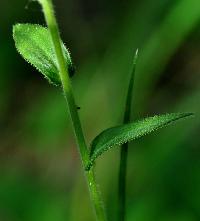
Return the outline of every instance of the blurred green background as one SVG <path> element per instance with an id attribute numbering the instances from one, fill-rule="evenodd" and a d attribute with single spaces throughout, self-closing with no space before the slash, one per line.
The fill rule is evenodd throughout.
<path id="1" fill-rule="evenodd" d="M 106 128 L 122 123 L 125 98 L 134 51 L 139 47 L 139 60 L 134 92 L 133 119 L 171 111 L 190 112 L 195 112 L 195 118 L 183 121 L 130 144 L 128 164 L 127 203 L 127 220 L 146 221 L 200 221 L 200 144 L 199 134 L 200 124 L 200 0 L 94 0 L 67 0 L 54 0 L 56 11 L 63 40 L 70 49 L 77 71 L 72 80 L 76 97 L 77 105 L 81 107 L 80 114 L 88 144 L 95 135 Z M 0 221 L 92 221 L 94 218 L 71 127 L 68 117 L 65 101 L 60 90 L 48 84 L 39 73 L 38 73 L 17 54 L 12 37 L 12 25 L 19 22 L 45 24 L 40 6 L 35 2 L 28 2 L 28 0 L 1 0 L 0 5 L 0 163 Z M 119 161 L 119 150 L 114 149 L 98 159 L 96 167 L 97 179 L 100 185 L 108 214 L 109 220 L 117 220 L 117 184 Z"/>

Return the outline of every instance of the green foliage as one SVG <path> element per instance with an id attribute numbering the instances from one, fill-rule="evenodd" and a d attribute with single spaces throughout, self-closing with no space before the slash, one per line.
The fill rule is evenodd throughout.
<path id="1" fill-rule="evenodd" d="M 54 49 L 50 34 L 48 29 L 39 25 L 31 24 L 18 24 L 13 27 L 13 39 L 14 37 L 16 47 L 18 51 L 22 56 L 25 60 L 31 64 L 47 78 L 49 82 L 55 85 L 62 85 L 60 80 L 58 64 L 54 50 Z M 64 44 L 62 44 L 65 57 L 66 65 L 66 69 L 67 67 L 71 76 L 72 76 L 74 72 L 74 68 L 71 60 L 70 55 Z"/>
<path id="2" fill-rule="evenodd" d="M 99 56 L 94 56 L 94 54 L 87 53 L 86 63 L 79 66 L 80 73 L 76 86 L 76 91 L 79 96 L 78 105 L 84 104 L 81 115 L 82 119 L 90 119 L 88 122 L 91 122 L 91 118 L 95 119 L 99 107 L 99 99 L 102 99 L 102 105 L 105 109 L 104 114 L 96 119 L 95 123 L 97 128 L 108 120 L 111 124 L 117 120 L 122 113 L 115 107 L 111 101 L 113 96 L 108 96 L 108 90 L 114 91 L 115 96 L 119 98 L 122 94 L 119 90 L 113 90 L 111 84 L 116 88 L 121 88 L 125 86 L 124 76 L 120 74 L 126 69 L 129 56 L 127 48 L 131 48 L 140 45 L 144 46 L 139 64 L 139 73 L 134 89 L 136 93 L 134 110 L 136 113 L 149 112 L 144 108 L 148 102 L 148 96 L 151 95 L 152 89 L 174 53 L 183 44 L 185 37 L 189 35 L 199 21 L 199 10 L 197 6 L 198 1 L 180 0 L 176 2 L 170 1 L 157 1 L 152 5 L 151 0 L 141 2 L 138 6 L 135 2 L 129 5 L 129 10 L 124 10 L 124 16 L 123 20 L 120 12 L 119 20 L 116 20 L 117 26 L 111 25 L 118 28 L 111 31 L 117 34 L 115 39 L 106 39 L 106 43 L 110 48 L 105 57 L 103 63 Z M 148 139 L 148 149 L 142 148 L 136 148 L 139 153 L 135 152 L 128 157 L 131 157 L 130 163 L 134 161 L 134 167 L 130 166 L 130 174 L 135 173 L 137 177 L 134 181 L 133 190 L 137 191 L 137 197 L 141 199 L 136 203 L 130 203 L 127 209 L 127 218 L 131 220 L 151 221 L 156 219 L 165 220 L 165 216 L 171 220 L 170 208 L 166 204 L 167 212 L 163 209 L 164 205 L 160 206 L 160 200 L 165 204 L 165 196 L 172 206 L 173 216 L 180 220 L 196 220 L 196 217 L 192 218 L 192 212 L 186 207 L 191 203 L 186 201 L 187 192 L 190 192 L 189 196 L 192 203 L 192 209 L 196 215 L 199 210 L 197 205 L 200 205 L 196 199 L 198 188 L 194 188 L 194 185 L 188 185 L 185 189 L 179 193 L 180 185 L 182 181 L 178 179 L 180 183 L 172 182 L 172 199 L 168 200 L 168 195 L 171 195 L 166 190 L 170 190 L 169 184 L 171 180 L 165 179 L 167 169 L 172 168 L 170 174 L 175 172 L 173 163 L 165 156 L 168 151 L 175 154 L 180 146 L 179 159 L 172 157 L 179 166 L 181 157 L 185 152 L 186 158 L 182 160 L 180 168 L 176 173 L 180 176 L 180 172 L 184 169 L 183 177 L 185 182 L 185 172 L 190 164 L 191 171 L 188 172 L 187 180 L 192 184 L 197 183 L 198 169 L 197 174 L 191 165 L 195 166 L 195 153 L 194 148 L 189 149 L 190 145 L 185 144 L 184 149 L 182 144 L 190 132 L 199 126 L 199 118 L 194 122 L 188 123 L 187 126 L 177 131 L 177 127 L 164 131 L 164 133 Z M 56 57 L 50 34 L 47 28 L 37 25 L 25 24 L 14 26 L 14 37 L 18 51 L 25 59 L 35 67 L 52 83 L 56 85 L 61 85 L 58 64 L 58 60 Z M 113 147 L 122 143 L 122 151 L 125 151 L 125 146 L 128 147 L 128 141 L 145 135 L 168 124 L 181 118 L 188 116 L 192 114 L 168 114 L 145 119 L 134 123 L 108 129 L 95 138 L 91 145 L 90 162 L 87 169 L 91 167 L 98 156 L 105 151 Z M 37 99 L 35 103 L 31 100 L 31 112 L 25 115 L 29 116 L 27 121 L 31 131 L 26 129 L 24 125 L 24 119 L 21 123 L 20 128 L 24 127 L 23 136 L 30 133 L 31 140 L 30 145 L 26 144 L 28 146 L 37 146 L 37 140 L 41 140 L 42 144 L 47 142 L 49 148 L 49 141 L 52 145 L 51 125 L 54 138 L 56 133 L 62 134 L 66 132 L 64 128 L 62 112 L 59 106 L 59 100 L 55 99 L 51 109 L 44 101 L 41 106 Z M 64 218 L 55 217 L 55 214 L 61 214 L 61 208 L 65 211 L 64 215 L 67 220 L 79 220 L 83 219 L 83 212 L 79 218 L 76 208 L 80 200 L 76 190 L 70 191 L 67 197 L 74 202 L 68 215 L 65 210 L 66 202 L 61 205 L 55 203 L 60 202 L 60 197 L 53 198 L 55 205 L 51 206 L 51 202 L 43 209 L 42 205 L 46 205 L 46 201 L 49 201 L 52 197 L 48 195 L 47 200 L 42 194 L 44 190 L 41 191 L 41 199 L 37 201 L 32 197 L 25 200 L 23 197 L 19 198 L 17 194 L 15 198 L 20 200 L 23 199 L 23 203 L 16 203 L 16 208 L 23 209 L 21 205 L 25 204 L 25 210 L 30 217 L 20 217 L 20 220 L 51 220 L 55 219 L 60 220 Z M 182 102 L 183 106 L 180 107 L 180 101 L 175 100 L 179 108 L 174 109 L 175 112 L 180 110 L 184 112 L 190 111 L 199 112 L 199 107 L 196 102 L 199 93 L 193 93 L 193 87 L 188 95 L 190 101 L 186 101 L 185 93 Z M 101 44 L 94 44 L 88 36 L 88 28 L 82 25 L 81 30 L 83 34 L 74 39 L 74 45 L 82 51 L 85 51 L 84 47 L 83 40 L 87 42 L 87 50 L 94 46 L 94 51 L 101 51 Z M 174 190 L 178 185 L 177 193 L 181 194 L 181 204 L 183 201 L 185 208 L 189 213 L 182 216 L 174 215 L 176 209 L 174 205 L 171 201 L 174 197 Z M 132 74 L 129 86 L 126 107 L 126 113 L 124 119 L 124 123 L 130 123 L 130 118 L 133 83 L 134 79 Z M 66 63 L 66 67 L 71 75 L 74 71 L 69 53 L 62 43 Z M 150 196 L 145 191 L 145 196 L 140 197 L 140 192 L 136 187 L 140 187 L 141 193 L 149 182 L 154 183 L 155 192 Z M 108 203 L 107 209 L 110 217 L 115 220 L 116 209 L 114 207 L 113 203 Z M 113 167 L 108 168 L 106 163 L 102 165 L 107 172 L 107 178 L 105 173 L 103 173 L 106 181 L 110 176 L 110 171 L 114 175 Z M 170 108 L 171 102 L 167 102 L 165 90 L 159 92 L 159 99 L 165 99 L 165 105 Z M 59 173 L 63 170 L 59 167 L 56 167 L 56 176 L 60 177 L 60 185 L 63 185 L 63 174 Z M 111 196 L 115 189 L 112 182 L 108 181 L 109 185 L 107 195 Z M 30 122 L 30 113 L 36 117 L 41 109 L 41 114 L 36 121 Z M 85 123 L 87 130 L 91 135 L 94 131 L 94 128 L 89 128 L 94 124 Z M 159 176 L 159 188 L 162 178 L 164 181 L 161 189 L 155 188 L 156 180 Z M 157 170 L 147 167 L 154 161 L 159 162 L 157 166 Z M 77 26 L 72 24 L 69 31 L 74 31 L 74 36 L 77 36 Z M 27 197 L 31 195 L 25 187 L 30 183 L 19 183 L 27 193 Z M 190 71 L 186 68 L 187 72 L 182 75 L 181 80 L 189 80 L 185 77 L 190 75 Z M 9 62 L 1 62 L 8 68 L 4 70 L 8 77 Z M 53 171 L 50 187 L 55 179 L 58 186 L 59 184 Z M 65 13 L 64 21 L 71 19 L 71 13 Z M 83 197 L 84 205 L 81 212 L 89 211 Z M 133 145 L 145 146 L 145 138 L 140 142 Z M 43 165 L 43 156 L 36 156 L 38 161 Z M 102 35 L 97 33 L 98 38 L 93 40 L 100 43 Z M 50 2 L 52 0 L 37 0 L 42 4 Z M 59 157 L 59 162 L 65 164 L 67 159 L 63 159 Z M 6 57 L 4 51 L 1 49 L 2 59 Z M 52 94 L 48 92 L 49 100 L 52 100 Z M 41 167 L 40 165 L 36 168 L 41 174 Z M 89 188 L 93 187 L 93 182 L 89 182 Z M 41 208 L 46 211 L 46 216 L 43 215 Z M 130 192 L 127 196 L 132 197 L 134 193 Z M 70 6 L 66 2 L 66 7 L 70 11 Z M 5 208 L 5 213 L 13 213 Z M 78 186 L 74 188 L 80 189 L 80 194 L 82 194 L 81 188 Z M 87 90 L 93 93 L 81 93 Z M 109 202 L 114 202 L 115 198 L 111 198 Z M 10 206 L 3 203 L 3 208 Z M 19 143 L 18 145 L 23 148 L 24 144 Z M 12 123 L 15 132 L 16 131 L 15 124 Z M 56 147 L 65 142 L 55 144 Z M 17 181 L 13 180 L 9 183 L 17 183 Z M 82 15 L 76 20 L 81 21 Z M 26 152 L 23 149 L 23 159 Z M 144 168 L 148 168 L 146 175 Z M 26 204 L 29 199 L 31 205 Z M 46 10 L 50 13 L 54 10 Z M 99 33 L 103 33 L 100 27 Z M 163 108 L 162 102 L 158 102 Z M 77 127 L 77 121 L 73 125 Z M 153 177 L 150 181 L 147 177 Z M 30 173 L 24 172 L 25 176 Z M 11 186 L 7 191 L 14 188 Z M 137 12 L 135 17 L 133 11 Z M 176 33 L 171 36 L 172 31 Z M 6 61 L 13 58 L 9 56 L 10 59 L 5 59 Z M 40 138 L 36 136 L 39 132 Z M 52 162 L 52 156 L 50 160 L 47 162 Z M 59 185 L 57 189 L 62 190 Z M 16 139 L 9 139 L 15 142 Z M 13 163 L 6 163 L 12 166 Z M 71 170 L 68 175 L 71 177 Z M 90 217 L 85 220 L 92 220 Z M 119 34 L 119 29 L 123 30 Z M 100 71 L 95 70 L 100 67 Z M 101 75 L 96 75 L 101 71 Z M 115 105 L 120 104 L 120 100 Z M 93 105 L 96 101 L 98 105 Z M 75 106 L 73 111 L 77 111 Z M 176 136 L 174 138 L 174 132 L 176 132 Z M 18 171 L 23 171 L 20 167 Z M 6 181 L 4 186 L 8 186 Z M 60 196 L 66 194 L 62 192 Z M 11 193 L 10 198 L 14 198 Z M 15 13 L 6 13 L 10 15 Z M 45 109 L 49 110 L 43 113 Z M 159 150 L 162 145 L 162 151 Z M 26 165 L 21 168 L 27 168 Z M 197 209 L 195 210 L 195 201 Z M 60 136 L 55 139 L 59 140 Z M 4 199 L 8 198 L 7 194 Z M 85 24 L 84 20 L 81 24 Z M 91 74 L 95 75 L 91 78 Z M 36 133 L 32 133 L 35 129 Z M 187 152 L 191 153 L 191 157 Z M 195 167 L 199 168 L 199 164 Z M 74 212 L 74 216 L 70 215 Z M 78 13 L 74 16 L 79 16 Z M 18 160 L 15 164 L 18 165 Z M 4 19 L 8 21 L 11 19 Z M 8 93 L 1 93 L 6 95 Z M 91 115 L 91 108 L 93 112 Z M 176 169 L 180 167 L 175 166 Z M 193 98 L 194 102 L 190 99 Z"/>
<path id="3" fill-rule="evenodd" d="M 128 123 L 130 121 L 131 113 L 131 107 L 133 96 L 133 90 L 135 75 L 136 66 L 138 58 L 138 49 L 137 49 L 134 56 L 133 63 L 132 71 L 128 87 L 128 91 L 126 99 L 125 111 L 124 116 L 124 123 Z"/>
<path id="4" fill-rule="evenodd" d="M 104 152 L 114 147 L 115 146 L 119 146 L 130 141 L 141 137 L 161 128 L 168 125 L 173 122 L 182 118 L 184 118 L 193 115 L 192 113 L 170 113 L 172 114 L 158 115 L 157 115 L 153 117 L 149 117 L 139 121 L 114 127 L 107 129 L 99 134 L 92 142 L 91 144 L 90 161 L 86 169 L 89 170 L 93 164 L 96 158 L 102 154 Z"/>
<path id="5" fill-rule="evenodd" d="M 118 191 L 119 215 L 119 221 L 123 221 L 125 220 L 126 210 L 126 173 L 127 167 L 128 147 L 128 143 L 124 143 L 121 147 L 120 160 L 119 174 L 118 183 L 119 181 L 118 187 Z M 136 67 L 138 56 L 138 50 L 137 48 L 133 61 L 133 65 L 131 74 L 129 82 L 125 108 L 124 115 L 124 124 L 129 123 L 130 123 L 131 115 L 131 109 L 133 97 L 133 90 L 135 75 Z"/>

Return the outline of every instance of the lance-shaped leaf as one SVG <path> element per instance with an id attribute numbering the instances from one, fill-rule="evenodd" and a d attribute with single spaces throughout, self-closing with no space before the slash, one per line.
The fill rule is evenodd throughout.
<path id="1" fill-rule="evenodd" d="M 25 60 L 31 64 L 48 79 L 49 82 L 57 85 L 61 85 L 61 81 L 60 79 L 58 65 L 51 37 L 49 30 L 45 27 L 39 25 L 33 24 L 18 24 L 13 26 L 13 36 L 17 50 L 22 56 Z M 66 67 L 68 70 L 71 77 L 74 73 L 74 68 L 71 60 L 70 55 L 63 43 L 62 45 L 66 63 Z"/>
<path id="2" fill-rule="evenodd" d="M 125 143 L 121 146 L 120 159 L 119 175 L 118 182 L 118 192 L 119 216 L 119 220 L 125 220 L 126 208 L 126 177 L 127 171 L 126 173 L 127 168 L 128 148 L 128 143 Z M 138 49 L 137 49 L 134 56 L 132 70 L 129 82 L 126 100 L 126 102 L 124 114 L 124 119 L 123 123 L 126 124 L 126 123 L 130 123 L 131 115 L 132 100 L 133 94 L 133 90 L 135 75 L 136 67 L 138 56 Z"/>
<path id="3" fill-rule="evenodd" d="M 142 120 L 140 120 L 136 122 L 114 127 L 107 129 L 101 133 L 93 140 L 91 144 L 90 161 L 87 166 L 85 170 L 89 170 L 93 164 L 96 158 L 102 154 L 104 152 L 114 147 L 115 146 L 119 146 L 125 143 L 130 141 L 141 137 L 161 128 L 170 124 L 171 123 L 183 118 L 193 115 L 192 113 L 170 113 L 172 114 L 158 115 L 157 115 L 153 117 L 149 117 Z"/>

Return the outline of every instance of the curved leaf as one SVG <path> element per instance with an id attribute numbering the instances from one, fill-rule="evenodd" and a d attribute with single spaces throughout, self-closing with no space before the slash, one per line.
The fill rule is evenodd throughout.
<path id="1" fill-rule="evenodd" d="M 34 24 L 16 24 L 13 28 L 13 36 L 17 50 L 22 56 L 25 60 L 31 64 L 48 79 L 49 82 L 57 85 L 61 85 L 61 81 L 60 79 L 58 66 L 50 34 L 48 29 L 42 26 Z M 65 57 L 66 63 L 66 69 L 67 67 L 71 77 L 74 73 L 74 68 L 69 53 L 63 43 L 63 49 Z"/>
<path id="2" fill-rule="evenodd" d="M 182 118 L 184 118 L 193 115 L 192 113 L 170 113 L 172 114 L 158 115 L 157 115 L 153 117 L 149 117 L 144 119 L 137 122 L 126 124 L 119 126 L 114 127 L 107 129 L 101 133 L 93 140 L 91 144 L 90 161 L 87 166 L 85 170 L 89 170 L 93 164 L 96 158 L 102 154 L 104 152 L 114 147 L 115 146 L 119 146 L 125 143 L 130 141 L 141 137 L 161 128 L 168 125 L 173 122 Z"/>

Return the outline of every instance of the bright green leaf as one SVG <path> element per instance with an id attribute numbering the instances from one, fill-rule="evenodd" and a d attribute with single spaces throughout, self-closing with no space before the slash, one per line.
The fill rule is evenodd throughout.
<path id="1" fill-rule="evenodd" d="M 50 34 L 48 29 L 42 26 L 34 24 L 18 24 L 13 27 L 13 36 L 17 50 L 22 56 L 25 60 L 31 64 L 47 78 L 50 83 L 57 85 L 61 85 L 61 82 L 58 69 L 58 65 L 51 38 Z M 74 70 L 70 56 L 70 55 L 63 43 L 63 49 L 65 57 L 66 63 L 66 67 L 72 77 Z"/>
<path id="2" fill-rule="evenodd" d="M 115 146 L 119 146 L 125 143 L 130 141 L 141 137 L 161 128 L 168 125 L 173 122 L 182 118 L 184 118 L 193 115 L 192 113 L 170 113 L 172 114 L 158 115 L 157 115 L 153 117 L 149 117 L 142 120 L 140 120 L 136 122 L 114 127 L 107 129 L 101 133 L 93 140 L 91 144 L 90 161 L 86 169 L 89 170 L 93 164 L 96 158 L 102 154 L 104 152 L 114 147 Z"/>

